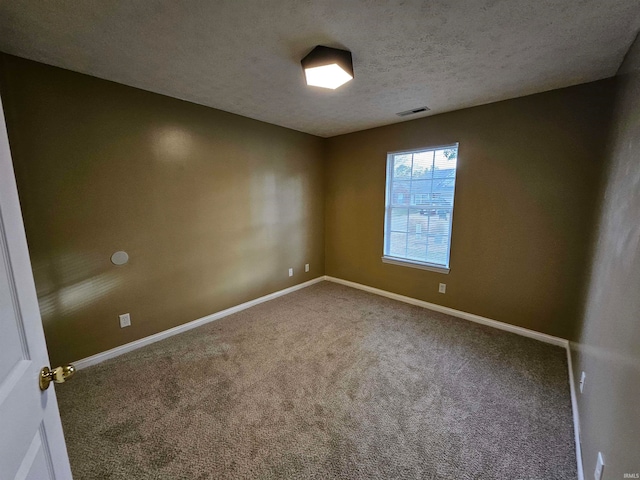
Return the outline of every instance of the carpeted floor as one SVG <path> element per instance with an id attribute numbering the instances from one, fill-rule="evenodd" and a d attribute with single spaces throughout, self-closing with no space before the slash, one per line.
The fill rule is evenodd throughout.
<path id="1" fill-rule="evenodd" d="M 563 349 L 335 284 L 323 282 L 82 371 L 58 392 L 67 443 L 75 479 L 456 479 L 573 479 L 577 477 L 566 359 Z"/>

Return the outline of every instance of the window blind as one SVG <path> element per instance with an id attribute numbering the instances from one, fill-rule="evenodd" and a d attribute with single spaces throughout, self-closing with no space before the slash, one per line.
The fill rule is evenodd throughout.
<path id="1" fill-rule="evenodd" d="M 384 258 L 449 268 L 452 223 L 458 148 L 458 144 L 388 154 L 387 163 L 386 201 L 384 239 Z"/>

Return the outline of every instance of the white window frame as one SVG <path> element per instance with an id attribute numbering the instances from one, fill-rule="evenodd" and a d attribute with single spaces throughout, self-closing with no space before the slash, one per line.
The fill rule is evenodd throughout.
<path id="1" fill-rule="evenodd" d="M 391 236 L 391 203 L 393 172 L 393 162 L 394 156 L 404 154 L 413 154 L 428 151 L 442 150 L 449 148 L 456 148 L 459 157 L 459 143 L 454 143 L 437 146 L 431 146 L 422 148 L 407 150 L 388 152 L 387 157 L 385 185 L 385 201 L 383 251 L 382 262 L 384 263 L 420 269 L 446 274 L 450 273 L 451 246 L 453 223 L 453 218 L 455 199 L 455 192 L 457 176 L 457 165 L 456 168 L 456 176 L 454 180 L 453 195 L 450 217 L 451 227 L 449 234 L 447 253 L 447 265 L 426 262 L 400 257 L 396 257 L 386 254 L 389 250 L 389 244 Z M 416 208 L 417 206 L 409 205 L 405 208 Z"/>

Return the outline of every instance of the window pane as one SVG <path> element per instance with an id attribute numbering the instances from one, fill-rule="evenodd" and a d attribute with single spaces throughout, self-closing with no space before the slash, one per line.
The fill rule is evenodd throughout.
<path id="1" fill-rule="evenodd" d="M 428 151 L 426 152 L 420 152 L 414 154 L 413 161 L 412 178 L 415 179 L 427 178 L 431 178 L 432 175 L 434 151 Z"/>
<path id="2" fill-rule="evenodd" d="M 398 182 L 393 182 L 391 200 L 391 205 L 397 205 L 401 206 L 404 205 L 409 206 L 410 198 L 410 194 L 411 182 L 407 181 L 396 181 Z"/>
<path id="3" fill-rule="evenodd" d="M 446 223 L 448 229 L 450 227 L 452 210 L 451 208 L 445 208 L 437 207 L 435 210 L 435 214 L 433 214 L 432 219 L 432 224 L 437 225 L 437 221 L 442 221 Z"/>
<path id="4" fill-rule="evenodd" d="M 437 178 L 433 180 L 433 192 L 440 193 L 450 193 L 452 197 L 453 193 L 455 184 L 455 177 L 448 178 Z"/>
<path id="5" fill-rule="evenodd" d="M 407 258 L 421 261 L 425 261 L 426 257 L 426 247 L 429 225 L 429 218 L 421 213 L 421 209 L 411 209 L 409 214 L 407 248 Z"/>
<path id="6" fill-rule="evenodd" d="M 419 200 L 424 204 L 428 203 L 431 192 L 432 186 L 432 180 L 413 180 L 411 183 L 411 205 L 420 205 Z"/>
<path id="7" fill-rule="evenodd" d="M 406 258 L 423 262 L 427 261 L 426 258 L 426 252 L 427 236 L 422 234 L 410 233 L 408 237 L 407 255 Z"/>
<path id="8" fill-rule="evenodd" d="M 455 177 L 455 172 L 457 164 L 457 149 L 449 148 L 451 149 L 436 150 L 434 157 L 434 178 L 438 178 Z"/>
<path id="9" fill-rule="evenodd" d="M 429 234 L 427 235 L 433 236 L 437 236 L 441 237 L 444 235 L 449 236 L 450 219 L 450 215 L 449 211 L 443 210 L 438 210 L 434 215 L 430 216 L 429 221 L 428 231 L 424 231 Z"/>
<path id="10" fill-rule="evenodd" d="M 393 173 L 394 179 L 408 179 L 411 177 L 412 161 L 412 154 L 403 154 L 399 155 L 394 155 L 394 168 Z"/>
<path id="11" fill-rule="evenodd" d="M 406 232 L 408 225 L 408 209 L 396 208 L 391 208 L 391 230 L 399 232 Z"/>
<path id="12" fill-rule="evenodd" d="M 447 264 L 447 253 L 449 242 L 449 237 L 445 235 L 440 235 L 438 236 L 429 236 L 428 239 L 427 262 L 431 263 L 440 264 Z"/>
<path id="13" fill-rule="evenodd" d="M 395 233 L 390 233 L 390 238 L 389 255 L 404 258 L 406 255 L 406 248 L 407 234 L 403 233 Z"/>

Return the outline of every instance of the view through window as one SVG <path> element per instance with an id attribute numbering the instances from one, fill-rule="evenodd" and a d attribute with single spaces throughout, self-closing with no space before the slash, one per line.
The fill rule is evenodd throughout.
<path id="1" fill-rule="evenodd" d="M 453 208 L 457 161 L 458 144 L 388 154 L 387 167 L 384 255 L 383 260 L 392 263 L 406 263 L 410 265 L 448 271 L 449 265 Z"/>

